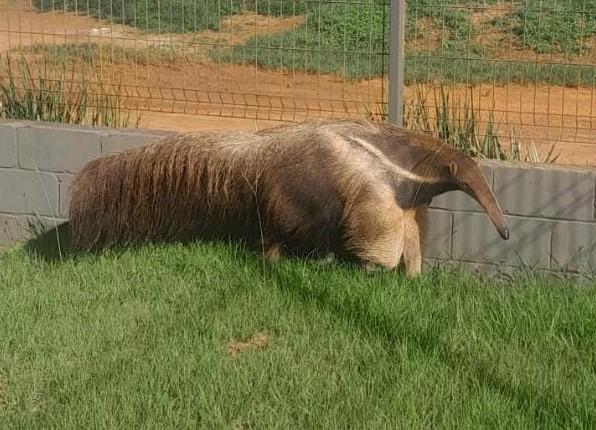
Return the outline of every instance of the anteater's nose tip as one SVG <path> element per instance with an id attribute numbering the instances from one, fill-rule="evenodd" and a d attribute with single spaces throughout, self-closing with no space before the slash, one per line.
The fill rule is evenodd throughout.
<path id="1" fill-rule="evenodd" d="M 500 234 L 501 236 L 504 240 L 508 240 L 509 238 L 509 230 L 506 226 L 505 228 L 501 229 Z"/>

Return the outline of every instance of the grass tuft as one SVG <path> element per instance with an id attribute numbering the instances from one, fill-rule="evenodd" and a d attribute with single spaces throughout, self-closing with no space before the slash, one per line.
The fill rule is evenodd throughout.
<path id="1" fill-rule="evenodd" d="M 33 64 L 23 57 L 15 61 L 7 56 L 2 65 L 5 71 L 5 77 L 0 83 L 0 118 L 53 122 L 122 128 L 132 126 L 138 127 L 140 115 L 132 123 L 130 111 L 125 110 L 118 87 L 89 84 L 84 78 L 76 77 L 74 64 L 69 75 L 65 62 L 60 69 L 52 68 L 53 73 L 49 73 L 45 67 Z"/>
<path id="2" fill-rule="evenodd" d="M 510 14 L 513 24 L 514 34 L 521 40 L 524 45 L 538 53 L 560 53 L 575 54 L 584 52 L 589 49 L 589 38 L 596 36 L 596 1 L 570 0 L 566 2 L 560 2 L 556 0 L 526 0 L 525 8 L 516 10 Z"/>
<path id="3" fill-rule="evenodd" d="M 471 90 L 468 97 L 464 99 L 452 97 L 451 93 L 445 86 L 433 87 L 433 101 L 429 100 L 428 92 L 418 84 L 415 88 L 413 99 L 404 103 L 404 127 L 414 130 L 425 132 L 439 138 L 455 148 L 475 158 L 550 164 L 555 163 L 560 155 L 555 152 L 557 144 L 552 144 L 546 153 L 541 152 L 534 143 L 521 143 L 513 130 L 507 134 L 500 131 L 500 125 L 495 118 L 494 109 L 488 110 L 487 119 L 482 118 L 480 108 L 474 106 L 474 98 Z M 384 104 L 379 112 L 368 111 L 368 118 L 374 120 L 386 120 L 388 115 Z"/>
<path id="4" fill-rule="evenodd" d="M 27 48 L 27 51 L 42 58 L 44 63 L 62 67 L 66 64 L 69 65 L 78 63 L 95 65 L 116 64 L 155 65 L 174 67 L 191 61 L 190 54 L 178 51 L 170 46 L 152 46 L 144 48 L 131 48 L 88 42 L 83 43 L 49 44 L 34 44 Z"/>

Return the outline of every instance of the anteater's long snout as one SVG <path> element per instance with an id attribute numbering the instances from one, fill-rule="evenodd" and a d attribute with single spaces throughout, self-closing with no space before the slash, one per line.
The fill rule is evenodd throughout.
<path id="1" fill-rule="evenodd" d="M 499 232 L 499 233 L 504 240 L 508 240 L 509 238 L 509 231 L 508 227 L 505 226 L 505 227 L 498 230 Z"/>
<path id="2" fill-rule="evenodd" d="M 504 240 L 508 240 L 510 236 L 509 229 L 502 210 L 494 194 L 482 174 L 478 171 L 478 177 L 475 178 L 467 184 L 469 188 L 468 192 L 482 207 L 486 212 L 492 223 L 493 223 L 499 234 Z"/>

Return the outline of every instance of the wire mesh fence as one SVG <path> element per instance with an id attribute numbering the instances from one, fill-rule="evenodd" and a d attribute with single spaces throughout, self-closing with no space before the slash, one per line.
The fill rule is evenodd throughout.
<path id="1" fill-rule="evenodd" d="M 32 100 L 42 86 L 46 94 L 73 93 L 77 96 L 47 97 L 53 105 L 85 104 L 95 110 L 95 123 L 111 124 L 122 108 L 138 111 L 173 112 L 290 121 L 323 116 L 384 118 L 387 112 L 389 55 L 389 0 L 0 0 L 0 52 L 3 56 L 0 79 L 5 88 L 11 81 L 14 95 L 33 88 L 28 97 Z M 419 0 L 406 3 L 405 42 L 405 122 L 409 127 L 430 130 L 454 142 L 473 139 L 478 148 L 525 142 L 544 150 L 556 142 L 561 162 L 596 164 L 596 2 L 592 0 L 529 0 L 521 1 Z M 72 115 L 87 115 L 72 108 Z M 44 109 L 28 107 L 35 114 Z"/>
<path id="2" fill-rule="evenodd" d="M 127 2 L 117 0 L 59 1 L 40 0 L 33 3 L 5 2 L 2 16 L 3 50 L 15 54 L 20 53 L 56 66 L 67 65 L 77 79 L 119 89 L 120 96 L 136 108 L 171 112 L 200 113 L 286 120 L 294 120 L 314 114 L 342 114 L 363 111 L 364 106 L 383 102 L 383 77 L 387 54 L 384 42 L 386 3 L 376 1 L 295 1 L 143 0 Z M 369 79 L 365 82 L 352 81 L 355 77 Z M 378 82 L 369 78 L 380 77 Z"/>
<path id="3" fill-rule="evenodd" d="M 407 3 L 406 23 L 406 84 L 410 91 L 406 109 L 412 117 L 411 122 L 420 122 L 418 111 L 421 104 L 432 105 L 434 128 L 444 128 L 443 134 L 456 139 L 453 135 L 477 122 L 483 129 L 482 138 L 498 137 L 502 141 L 534 144 L 543 151 L 553 144 L 557 144 L 560 161 L 578 164 L 596 164 L 596 101 L 594 88 L 596 83 L 596 2 L 589 0 L 535 0 L 513 1 L 422 0 Z M 446 125 L 445 117 L 456 118 L 455 124 Z"/>

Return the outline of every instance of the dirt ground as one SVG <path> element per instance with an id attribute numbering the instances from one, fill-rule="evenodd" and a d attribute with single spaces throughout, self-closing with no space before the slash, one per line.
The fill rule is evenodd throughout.
<path id="1" fill-rule="evenodd" d="M 0 53 L 22 49 L 33 44 L 54 44 L 91 42 L 124 48 L 143 49 L 158 46 L 169 46 L 177 52 L 187 50 L 189 54 L 180 63 L 163 65 L 158 63 L 132 61 L 128 64 L 112 62 L 108 59 L 81 66 L 81 73 L 118 85 L 129 106 L 141 110 L 141 127 L 185 131 L 195 131 L 209 129 L 261 129 L 287 121 L 326 116 L 363 116 L 370 110 L 376 111 L 387 90 L 386 83 L 380 79 L 349 81 L 333 75 L 311 74 L 298 71 L 279 71 L 259 69 L 254 66 L 238 64 L 219 64 L 209 59 L 205 53 L 216 43 L 241 44 L 256 33 L 269 34 L 301 24 L 303 17 L 277 18 L 246 14 L 224 19 L 222 32 L 207 31 L 191 34 L 165 34 L 150 36 L 130 27 L 101 22 L 93 18 L 67 13 L 36 13 L 20 1 L 16 8 L 14 0 L 0 0 Z M 472 93 L 475 106 L 486 120 L 488 110 L 493 110 L 501 131 L 506 134 L 513 130 L 522 142 L 531 142 L 544 150 L 555 141 L 560 163 L 596 166 L 596 88 L 509 85 L 496 87 L 486 84 L 472 87 L 462 85 L 452 88 L 452 97 L 466 99 Z M 412 97 L 415 88 L 406 88 L 407 99 Z M 427 83 L 422 89 L 432 93 L 433 86 Z"/>

